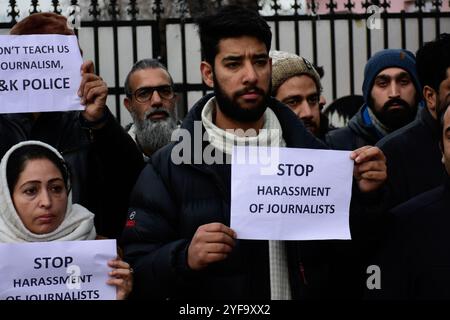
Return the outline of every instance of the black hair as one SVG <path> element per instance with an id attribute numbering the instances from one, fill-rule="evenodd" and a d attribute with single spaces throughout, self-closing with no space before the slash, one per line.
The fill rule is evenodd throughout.
<path id="1" fill-rule="evenodd" d="M 26 164 L 29 160 L 42 159 L 48 159 L 56 166 L 61 173 L 67 192 L 70 190 L 70 172 L 69 168 L 64 160 L 56 155 L 54 152 L 43 146 L 39 145 L 25 145 L 13 151 L 9 157 L 6 169 L 7 181 L 8 186 L 11 196 L 16 185 L 20 175 L 25 168 Z"/>
<path id="2" fill-rule="evenodd" d="M 423 86 L 427 85 L 434 89 L 437 92 L 439 92 L 440 83 L 447 78 L 447 70 L 450 66 L 450 34 L 443 33 L 434 41 L 428 42 L 416 52 L 416 66 L 420 82 Z"/>
<path id="3" fill-rule="evenodd" d="M 129 72 L 125 80 L 124 86 L 125 92 L 126 95 L 130 98 L 132 94 L 131 89 L 129 83 L 129 79 L 133 73 L 139 70 L 152 69 L 162 69 L 167 72 L 168 76 L 169 74 L 170 85 L 173 86 L 173 80 L 170 74 L 167 69 L 161 62 L 156 59 L 150 59 L 146 58 L 148 59 L 143 59 L 135 63 L 132 68 Z"/>
<path id="4" fill-rule="evenodd" d="M 218 47 L 220 40 L 228 38 L 237 38 L 243 36 L 249 36 L 254 37 L 264 43 L 268 53 L 270 50 L 272 34 L 269 26 L 265 20 L 261 17 L 257 11 L 239 6 L 230 5 L 224 6 L 218 9 L 215 14 L 201 17 L 197 19 L 197 22 L 201 45 L 203 58 L 207 62 L 213 66 L 215 57 L 218 51 Z"/>

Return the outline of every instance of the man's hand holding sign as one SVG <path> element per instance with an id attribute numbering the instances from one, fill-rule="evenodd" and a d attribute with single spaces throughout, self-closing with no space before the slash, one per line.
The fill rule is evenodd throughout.
<path id="1" fill-rule="evenodd" d="M 226 259 L 228 255 L 233 249 L 236 238 L 242 238 L 233 229 L 220 223 L 211 223 L 200 226 L 197 230 L 188 249 L 188 264 L 191 269 L 198 270 L 203 269 L 211 263 Z M 348 156 L 348 152 L 342 152 L 344 156 L 341 161 L 346 161 L 345 159 L 353 160 L 353 177 L 358 185 L 360 191 L 366 193 L 374 191 L 381 187 L 387 178 L 386 169 L 386 159 L 380 149 L 376 147 L 366 146 L 353 151 Z M 303 194 L 316 196 L 318 195 L 327 196 L 330 192 L 330 188 L 325 186 L 321 188 L 300 189 L 292 188 L 294 189 L 270 188 L 260 189 L 261 192 L 282 194 L 280 193 L 287 192 L 289 197 Z M 319 237 L 322 239 L 349 238 L 348 223 L 348 210 L 352 178 L 350 173 L 346 181 L 347 187 L 347 210 L 346 214 L 341 221 L 341 227 L 347 230 L 343 232 L 346 236 L 337 237 L 333 236 L 333 232 L 338 227 L 334 225 Z M 334 215 L 335 203 L 310 207 L 306 206 L 302 207 L 304 211 L 311 209 L 309 215 Z M 292 165 L 279 167 L 277 171 L 280 175 L 290 173 L 297 177 L 301 170 Z M 325 173 L 339 171 L 331 161 Z M 312 166 L 303 166 L 305 176 L 311 174 Z M 235 198 L 241 196 L 240 189 L 232 194 L 232 209 Z M 276 223 L 271 222 L 267 224 L 267 230 L 272 230 L 277 228 Z M 266 210 L 281 210 L 279 206 L 264 207 Z M 331 154 L 336 153 L 336 151 L 320 151 Z M 299 232 L 297 238 L 302 239 L 304 235 Z M 303 149 L 299 152 L 307 153 L 311 150 Z M 296 210 L 292 203 L 290 209 Z M 338 183 L 339 189 L 342 189 L 342 185 Z M 328 158 L 328 155 L 323 155 L 322 158 Z M 276 237 L 277 241 L 283 237 Z M 295 159 L 295 157 L 289 157 L 289 159 Z M 246 184 L 250 181 L 255 180 L 247 180 Z M 290 210 L 288 205 L 286 210 Z M 267 236 L 262 238 L 269 239 Z M 234 227 L 232 218 L 232 227 Z"/>
<path id="2" fill-rule="evenodd" d="M 102 79 L 102 78 L 94 73 L 94 64 L 91 60 L 84 62 L 81 66 L 81 73 L 82 77 L 78 93 L 81 99 L 80 102 L 86 107 L 82 114 L 85 119 L 90 122 L 98 122 L 105 115 L 106 100 L 108 91 L 107 84 Z M 103 126 L 100 123 L 98 127 Z"/>
<path id="3" fill-rule="evenodd" d="M 383 185 L 387 178 L 386 160 L 384 154 L 378 147 L 365 146 L 353 151 L 350 156 L 353 161 L 355 162 L 353 175 L 358 184 L 359 188 L 361 192 L 371 192 L 377 190 Z"/>

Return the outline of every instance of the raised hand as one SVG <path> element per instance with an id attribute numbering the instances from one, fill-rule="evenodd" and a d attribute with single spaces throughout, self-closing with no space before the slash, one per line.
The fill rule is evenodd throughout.
<path id="1" fill-rule="evenodd" d="M 383 185 L 387 178 L 387 174 L 386 159 L 382 151 L 377 147 L 369 146 L 365 146 L 353 151 L 350 156 L 355 163 L 353 175 L 357 182 L 361 192 L 368 192 L 375 191 Z"/>

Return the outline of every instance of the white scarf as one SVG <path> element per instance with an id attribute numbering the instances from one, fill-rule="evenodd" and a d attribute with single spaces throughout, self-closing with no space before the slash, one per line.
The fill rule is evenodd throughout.
<path id="1" fill-rule="evenodd" d="M 25 145 L 40 145 L 54 152 L 58 157 L 62 158 L 58 151 L 49 145 L 39 141 L 26 141 L 13 146 L 4 156 L 0 164 L 0 242 L 32 242 L 55 241 L 90 240 L 95 239 L 96 235 L 94 224 L 94 214 L 78 204 L 71 205 L 71 193 L 69 193 L 65 217 L 62 223 L 55 230 L 50 233 L 44 234 L 34 234 L 25 227 L 18 215 L 11 198 L 7 182 L 6 173 L 7 163 L 10 156 L 13 151 Z"/>
<path id="2" fill-rule="evenodd" d="M 282 136 L 282 129 L 278 119 L 273 111 L 268 107 L 264 114 L 265 119 L 263 127 L 256 136 L 238 136 L 228 131 L 223 130 L 214 124 L 212 119 L 213 111 L 216 106 L 216 101 L 213 96 L 206 104 L 202 111 L 202 122 L 209 136 L 210 143 L 216 148 L 226 154 L 231 154 L 233 145 L 250 146 L 284 147 L 286 144 Z M 291 293 L 289 281 L 289 270 L 288 270 L 286 249 L 284 241 L 269 241 L 270 286 L 271 290 L 271 300 L 291 300 Z"/>
<path id="3" fill-rule="evenodd" d="M 232 154 L 232 149 L 233 145 L 246 146 L 263 146 L 284 147 L 286 144 L 282 136 L 282 128 L 274 112 L 269 108 L 267 108 L 264 114 L 264 123 L 262 128 L 256 136 L 238 136 L 230 131 L 226 131 L 216 126 L 213 122 L 212 116 L 216 103 L 215 97 L 212 97 L 206 104 L 202 111 L 202 122 L 208 134 L 210 143 L 217 149 L 228 155 Z"/>

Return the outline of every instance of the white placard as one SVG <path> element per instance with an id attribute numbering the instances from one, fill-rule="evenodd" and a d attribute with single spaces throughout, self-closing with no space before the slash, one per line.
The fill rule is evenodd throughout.
<path id="1" fill-rule="evenodd" d="M 349 151 L 345 151 L 281 148 L 249 147 L 234 147 L 232 158 L 231 203 L 231 227 L 240 239 L 285 240 L 350 239 L 349 220 L 349 211 L 351 195 L 353 164 Z"/>
<path id="2" fill-rule="evenodd" d="M 82 64 L 82 59 L 76 36 L 54 35 L 0 35 L 0 113 L 12 113 L 81 110 L 85 109 L 80 103 L 80 98 L 77 94 L 81 81 L 80 68 Z"/>
<path id="3" fill-rule="evenodd" d="M 108 273 L 111 269 L 107 264 L 108 260 L 114 259 L 117 255 L 116 240 L 93 240 L 89 241 L 32 242 L 24 243 L 0 244 L 0 300 L 116 300 L 116 287 L 105 284 L 109 278 Z"/>

